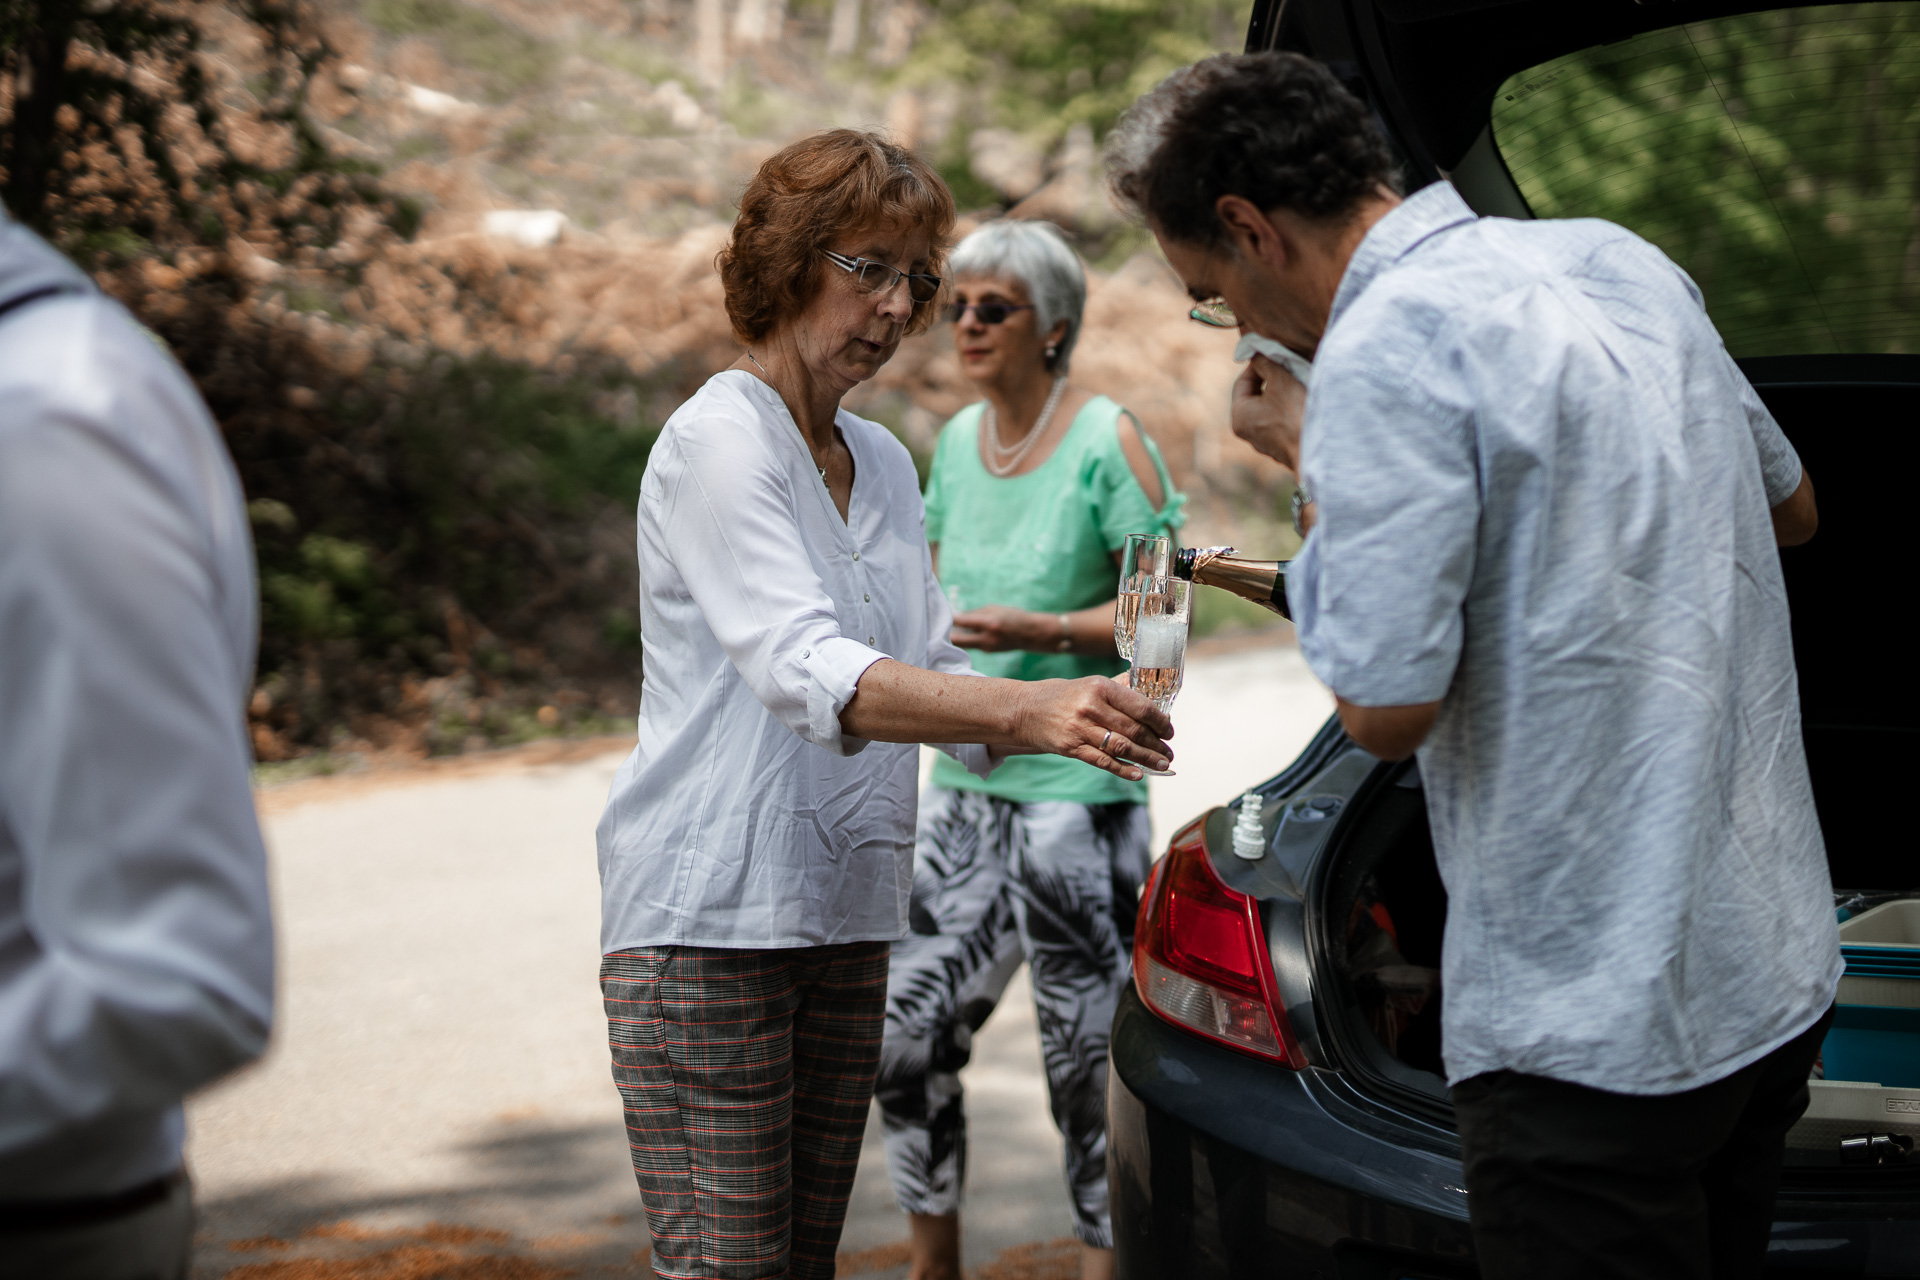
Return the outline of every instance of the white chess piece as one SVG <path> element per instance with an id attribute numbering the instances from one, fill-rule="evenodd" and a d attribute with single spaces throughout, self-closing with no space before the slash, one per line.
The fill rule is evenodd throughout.
<path id="1" fill-rule="evenodd" d="M 1232 850 L 1237 857 L 1247 860 L 1258 860 L 1265 853 L 1265 837 L 1260 817 L 1262 804 L 1259 793 L 1250 791 L 1242 797 L 1240 809 L 1232 833 Z"/>

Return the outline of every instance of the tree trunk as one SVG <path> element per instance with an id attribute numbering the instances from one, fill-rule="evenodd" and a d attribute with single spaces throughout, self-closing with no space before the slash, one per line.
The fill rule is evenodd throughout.
<path id="1" fill-rule="evenodd" d="M 835 0 L 830 23 L 828 54 L 835 56 L 847 56 L 853 53 L 858 43 L 861 14 L 861 0 Z"/>
<path id="2" fill-rule="evenodd" d="M 739 0 L 734 22 L 733 35 L 736 42 L 743 47 L 753 47 L 763 44 L 767 38 L 768 0 Z"/>
<path id="3" fill-rule="evenodd" d="M 703 78 L 709 86 L 718 87 L 725 79 L 726 61 L 724 0 L 695 0 L 696 44 L 696 62 Z"/>
<path id="4" fill-rule="evenodd" d="M 55 133 L 56 113 L 63 99 L 65 69 L 77 7 L 62 0 L 49 0 L 36 6 L 36 20 L 20 43 L 7 177 L 2 198 L 15 220 L 42 231 L 47 230 L 46 206 L 50 175 L 56 158 Z"/>
<path id="5" fill-rule="evenodd" d="M 923 17 L 915 0 L 891 0 L 875 21 L 878 46 L 872 57 L 878 65 L 886 67 L 896 66 L 903 62 L 910 53 L 916 28 Z"/>

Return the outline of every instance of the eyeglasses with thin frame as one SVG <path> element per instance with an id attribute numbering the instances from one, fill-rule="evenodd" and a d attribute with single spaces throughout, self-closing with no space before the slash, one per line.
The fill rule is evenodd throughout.
<path id="1" fill-rule="evenodd" d="M 864 292 L 873 293 L 890 292 L 903 278 L 907 281 L 910 299 L 916 306 L 931 301 L 938 295 L 942 282 L 940 276 L 902 272 L 888 264 L 864 258 L 852 257 L 829 250 L 822 250 L 826 257 L 837 266 L 853 276 L 856 286 Z"/>
<path id="2" fill-rule="evenodd" d="M 946 309 L 946 318 L 957 325 L 963 321 L 967 312 L 971 309 L 981 324 L 990 326 L 1004 323 L 1013 313 L 1036 308 L 1034 304 L 1013 304 L 1000 302 L 967 303 L 953 302 Z"/>
<path id="3" fill-rule="evenodd" d="M 1217 328 L 1237 328 L 1239 323 L 1233 310 L 1222 297 L 1216 295 L 1192 307 L 1189 312 L 1189 318 L 1204 325 Z"/>

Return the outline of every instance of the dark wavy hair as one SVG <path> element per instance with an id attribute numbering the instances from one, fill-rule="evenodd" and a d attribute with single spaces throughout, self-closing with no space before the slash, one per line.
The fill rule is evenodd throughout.
<path id="1" fill-rule="evenodd" d="M 1213 56 L 1175 73 L 1135 102 L 1110 135 L 1107 144 L 1108 181 L 1117 200 L 1171 240 L 1212 248 L 1224 234 L 1214 207 L 1221 195 L 1238 194 L 1264 210 L 1283 208 L 1317 221 L 1342 221 L 1381 186 L 1399 192 L 1401 182 L 1386 140 L 1365 107 L 1325 66 L 1296 53 L 1266 53 Z"/>
<path id="2" fill-rule="evenodd" d="M 956 218 L 953 196 L 939 175 L 917 155 L 873 132 L 836 128 L 792 143 L 762 163 L 744 191 L 729 242 L 715 259 L 723 285 L 727 315 L 736 339 L 749 346 L 800 313 L 819 288 L 827 265 L 821 251 L 849 234 L 880 226 L 911 225 L 927 232 L 932 248 L 925 272 L 942 274 Z M 911 335 L 930 327 L 938 312 L 938 299 L 917 306 L 905 330 Z"/>

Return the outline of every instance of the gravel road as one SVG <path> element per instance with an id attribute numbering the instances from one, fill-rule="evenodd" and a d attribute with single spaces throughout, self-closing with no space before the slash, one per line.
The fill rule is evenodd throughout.
<path id="1" fill-rule="evenodd" d="M 561 1276 L 645 1276 L 646 1227 L 627 1161 L 596 984 L 598 892 L 591 834 L 620 755 L 575 745 L 382 776 L 302 783 L 262 793 L 281 931 L 280 1018 L 267 1059 L 190 1102 L 189 1159 L 201 1204 L 197 1280 L 540 1280 Z M 1047 1117 L 1032 1010 L 1022 977 L 979 1038 L 967 1080 L 973 1141 L 965 1261 L 984 1280 L 1073 1274 L 1058 1142 Z M 1152 784 L 1156 838 L 1280 768 L 1328 715 L 1332 701 L 1289 644 L 1197 645 L 1175 713 L 1178 776 Z M 905 1221 L 890 1198 L 875 1122 L 870 1128 L 843 1245 L 841 1275 L 903 1276 Z"/>

